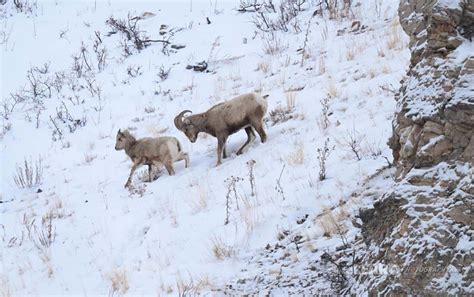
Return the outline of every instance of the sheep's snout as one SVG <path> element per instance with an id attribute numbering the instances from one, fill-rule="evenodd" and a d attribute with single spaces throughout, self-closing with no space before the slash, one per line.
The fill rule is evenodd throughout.
<path id="1" fill-rule="evenodd" d="M 186 134 L 186 135 L 191 142 L 194 143 L 196 142 L 197 138 L 197 134 L 187 133 Z"/>

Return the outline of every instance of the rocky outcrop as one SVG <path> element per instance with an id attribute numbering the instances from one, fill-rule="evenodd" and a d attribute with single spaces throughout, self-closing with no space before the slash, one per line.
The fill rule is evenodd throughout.
<path id="1" fill-rule="evenodd" d="M 413 168 L 427 167 L 449 160 L 473 161 L 474 154 L 474 47 L 471 41 L 474 27 L 474 1 L 444 1 L 422 0 L 414 1 L 402 0 L 399 7 L 400 22 L 404 30 L 410 36 L 411 61 L 410 68 L 397 96 L 398 108 L 393 124 L 393 135 L 389 142 L 395 161 L 398 165 L 400 177 Z"/>
<path id="2" fill-rule="evenodd" d="M 355 284 L 351 289 L 353 293 L 368 292 L 373 295 L 382 292 L 398 295 L 462 295 L 474 293 L 474 286 L 472 282 L 474 275 L 472 250 L 474 246 L 472 239 L 474 235 L 474 220 L 473 207 L 474 203 L 473 168 L 467 163 L 457 163 L 450 164 L 443 162 L 429 169 L 412 169 L 403 180 L 397 183 L 392 191 L 387 192 L 374 204 L 373 208 L 362 210 L 359 216 L 363 223 L 361 230 L 365 244 L 357 244 L 357 262 L 366 267 L 366 273 L 357 274 Z M 378 267 L 382 267 L 384 271 L 373 271 Z"/>
<path id="3" fill-rule="evenodd" d="M 365 251 L 359 254 L 359 262 L 370 267 L 388 267 L 387 273 L 358 274 L 354 285 L 350 290 L 354 293 L 368 292 L 373 294 L 386 293 L 397 295 L 462 295 L 474 293 L 474 268 L 472 251 L 474 247 L 474 173 L 473 169 L 474 151 L 474 46 L 472 41 L 474 26 L 474 1 L 414 0 L 401 0 L 399 7 L 400 23 L 410 38 L 411 64 L 397 96 L 398 110 L 393 121 L 393 135 L 389 142 L 397 169 L 397 182 L 391 190 L 382 194 L 372 207 L 361 211 L 359 217 L 362 222 L 361 230 Z M 359 251 L 363 250 L 359 243 Z"/>

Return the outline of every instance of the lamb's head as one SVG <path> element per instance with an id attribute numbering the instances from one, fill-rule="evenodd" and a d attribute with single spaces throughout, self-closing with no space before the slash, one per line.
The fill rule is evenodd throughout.
<path id="1" fill-rule="evenodd" d="M 116 137 L 116 141 L 115 148 L 117 150 L 122 150 L 126 148 L 130 143 L 131 141 L 135 140 L 133 136 L 126 130 L 122 132 L 121 130 L 118 130 Z"/>
<path id="2" fill-rule="evenodd" d="M 187 110 L 183 111 L 175 117 L 174 121 L 176 128 L 182 131 L 188 138 L 193 144 L 197 139 L 200 129 L 193 120 L 193 116 L 183 118 L 183 117 L 186 113 L 191 112 L 190 110 Z"/>

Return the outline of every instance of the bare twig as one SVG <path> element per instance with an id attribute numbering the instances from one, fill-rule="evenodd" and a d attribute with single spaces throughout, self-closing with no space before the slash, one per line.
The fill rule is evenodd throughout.
<path id="1" fill-rule="evenodd" d="M 286 164 L 284 164 L 280 173 L 279 177 L 276 182 L 277 182 L 276 185 L 275 190 L 279 193 L 281 194 L 283 200 L 285 200 L 285 197 L 283 188 L 281 184 L 281 181 L 282 175 L 286 166 Z"/>
<path id="2" fill-rule="evenodd" d="M 319 164 L 320 168 L 319 175 L 319 180 L 321 181 L 325 179 L 326 179 L 326 163 L 329 156 L 331 152 L 335 147 L 329 148 L 329 144 L 330 140 L 331 139 L 327 138 L 324 144 L 324 148 L 317 148 L 317 152 L 318 156 L 317 157 Z"/>
<path id="3" fill-rule="evenodd" d="M 303 67 L 305 58 L 306 58 L 307 53 L 306 52 L 306 48 L 309 40 L 309 36 L 311 24 L 312 18 L 313 20 L 314 15 L 310 15 L 312 16 L 309 18 L 305 34 L 305 37 L 302 49 L 301 50 L 301 59 L 300 66 Z"/>
<path id="4" fill-rule="evenodd" d="M 236 177 L 232 176 L 228 178 L 225 181 L 227 184 L 228 191 L 226 195 L 226 218 L 224 224 L 226 225 L 229 223 L 230 211 L 231 198 L 232 194 L 233 194 L 236 204 L 236 208 L 239 209 L 238 200 L 239 197 L 236 190 L 236 183 L 244 180 L 240 177 Z"/>
<path id="5" fill-rule="evenodd" d="M 326 129 L 328 128 L 330 123 L 329 118 L 329 107 L 330 109 L 329 103 L 330 99 L 330 95 L 329 95 L 325 97 L 320 101 L 322 109 L 321 111 L 322 115 L 322 118 L 323 128 Z"/>
<path id="6" fill-rule="evenodd" d="M 331 263 L 335 265 L 338 270 L 340 276 L 346 281 L 347 281 L 347 278 L 342 268 L 341 264 L 339 264 L 334 260 L 332 259 L 331 255 L 330 255 L 326 252 L 325 252 L 321 255 L 321 259 L 322 259 Z"/>
<path id="7" fill-rule="evenodd" d="M 254 172 L 254 167 L 256 163 L 256 161 L 252 159 L 253 160 L 248 161 L 247 163 L 249 170 L 249 175 L 251 190 L 251 196 L 255 196 L 256 194 L 256 188 Z"/>

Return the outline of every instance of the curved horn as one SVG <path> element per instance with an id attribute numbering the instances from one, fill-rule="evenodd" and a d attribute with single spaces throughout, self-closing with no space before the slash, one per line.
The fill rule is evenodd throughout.
<path id="1" fill-rule="evenodd" d="M 182 118 L 186 113 L 191 112 L 190 110 L 184 110 L 175 117 L 174 122 L 177 129 L 182 130 L 182 128 L 184 124 Z"/>

